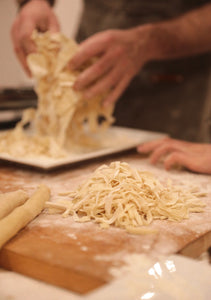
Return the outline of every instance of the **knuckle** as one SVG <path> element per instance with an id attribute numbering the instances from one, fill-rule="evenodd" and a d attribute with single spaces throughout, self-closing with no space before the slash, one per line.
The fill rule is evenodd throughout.
<path id="1" fill-rule="evenodd" d="M 178 153 L 177 152 L 173 152 L 169 155 L 168 160 L 173 160 L 174 161 L 178 159 Z"/>
<path id="2" fill-rule="evenodd" d="M 163 138 L 163 142 L 170 142 L 174 140 L 168 136 Z"/>
<path id="3" fill-rule="evenodd" d="M 108 44 L 109 44 L 113 43 L 115 39 L 115 35 L 114 31 L 110 30 L 106 31 L 105 35 L 105 39 L 107 43 Z"/>
<path id="4" fill-rule="evenodd" d="M 160 146 L 160 151 L 170 151 L 172 149 L 172 145 L 171 142 L 168 142 L 164 143 L 164 144 Z"/>

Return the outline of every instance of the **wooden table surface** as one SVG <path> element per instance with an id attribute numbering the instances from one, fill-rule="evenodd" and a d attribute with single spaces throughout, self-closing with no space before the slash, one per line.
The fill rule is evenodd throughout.
<path id="1" fill-rule="evenodd" d="M 59 215 L 48 215 L 45 211 L 3 247 L 0 253 L 0 266 L 68 289 L 81 293 L 85 293 L 112 280 L 111 268 L 122 265 L 124 256 L 130 253 L 141 253 L 154 256 L 180 253 L 193 257 L 197 257 L 211 245 L 211 177 L 177 170 L 166 172 L 162 166 L 151 166 L 146 158 L 132 152 L 126 154 L 81 164 L 73 168 L 59 170 L 49 173 L 43 173 L 33 170 L 0 164 L 0 192 L 7 192 L 22 188 L 31 194 L 40 183 L 45 183 L 51 188 L 51 201 L 58 199 L 58 193 L 72 190 L 79 184 L 93 171 L 101 164 L 117 160 L 128 162 L 132 166 L 144 171 L 152 171 L 161 182 L 171 177 L 173 183 L 198 186 L 208 195 L 204 198 L 206 205 L 204 213 L 192 214 L 190 218 L 179 223 L 164 221 L 155 221 L 150 227 L 158 229 L 158 234 L 138 235 L 132 235 L 119 228 L 100 229 L 98 225 L 90 223 L 74 223 L 71 217 L 63 218 Z"/>

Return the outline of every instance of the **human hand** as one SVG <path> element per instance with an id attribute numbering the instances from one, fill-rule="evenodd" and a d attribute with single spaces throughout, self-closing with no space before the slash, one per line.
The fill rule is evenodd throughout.
<path id="1" fill-rule="evenodd" d="M 168 171 L 173 165 L 178 164 L 184 166 L 190 170 L 196 172 L 208 174 L 211 174 L 211 144 L 206 144 L 194 143 L 172 139 L 170 138 L 166 138 L 164 139 L 158 140 L 146 143 L 142 145 L 138 146 L 137 151 L 140 153 L 147 153 L 151 152 L 150 161 L 152 164 L 156 164 L 161 157 L 164 157 L 164 166 Z"/>
<path id="2" fill-rule="evenodd" d="M 70 69 L 79 69 L 94 59 L 94 58 L 98 58 L 81 73 L 75 83 L 74 89 L 83 91 L 83 94 L 86 99 L 92 98 L 100 94 L 105 94 L 107 95 L 104 101 L 104 105 L 113 103 L 117 100 L 129 84 L 131 80 L 138 72 L 143 65 L 148 60 L 147 41 L 147 31 L 142 30 L 142 34 L 139 28 L 135 28 L 128 30 L 110 30 L 98 33 L 89 38 L 80 44 L 77 54 L 70 60 Z"/>
<path id="3" fill-rule="evenodd" d="M 29 69 L 27 65 L 26 59 L 27 55 L 31 53 L 36 51 L 35 45 L 31 39 L 31 35 L 34 29 L 39 31 L 44 32 L 48 30 L 52 32 L 55 32 L 59 30 L 59 24 L 55 15 L 53 11 L 47 1 L 39 0 L 32 0 L 25 4 L 22 8 L 16 18 L 13 24 L 11 29 L 11 33 L 14 49 L 18 58 L 22 65 L 26 73 L 30 76 L 31 74 Z"/>

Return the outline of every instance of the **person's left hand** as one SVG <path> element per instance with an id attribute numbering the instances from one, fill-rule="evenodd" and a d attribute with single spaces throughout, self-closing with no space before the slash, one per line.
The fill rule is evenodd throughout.
<path id="1" fill-rule="evenodd" d="M 200 173 L 211 174 L 211 144 L 205 144 L 188 142 L 169 138 L 165 138 L 163 139 L 157 140 L 140 145 L 136 150 L 140 153 L 151 153 L 150 158 L 150 163 L 155 164 L 162 158 L 164 159 L 163 162 L 166 169 L 168 170 L 174 166 L 175 164 L 184 166 L 190 170 Z"/>
<path id="2" fill-rule="evenodd" d="M 74 85 L 75 89 L 83 91 L 84 98 L 89 99 L 100 94 L 107 94 L 104 104 L 109 104 L 115 102 L 120 96 L 129 84 L 131 80 L 138 72 L 145 62 L 147 61 L 148 51 L 144 51 L 145 49 L 144 45 L 146 41 L 144 27 L 140 38 L 140 29 L 133 28 L 129 30 L 110 30 L 95 34 L 80 44 L 78 53 L 70 60 L 70 69 L 78 69 L 95 58 L 99 58 L 81 73 Z"/>
<path id="3" fill-rule="evenodd" d="M 11 35 L 14 48 L 16 54 L 19 60 L 27 75 L 31 77 L 31 73 L 27 64 L 27 60 L 26 59 L 29 54 L 33 52 L 36 52 L 36 48 L 34 43 L 31 38 L 32 32 L 36 30 L 43 32 L 47 31 L 54 32 L 59 31 L 59 23 L 54 13 L 52 8 L 50 6 L 47 1 L 39 0 L 31 0 L 23 6 L 17 15 L 13 23 L 11 30 Z"/>

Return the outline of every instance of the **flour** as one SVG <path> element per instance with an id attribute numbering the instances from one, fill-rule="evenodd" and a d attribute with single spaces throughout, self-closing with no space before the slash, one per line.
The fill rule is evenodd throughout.
<path id="1" fill-rule="evenodd" d="M 81 250 L 85 252 L 88 251 L 88 247 L 84 246 L 83 247 L 82 245 Z"/>
<path id="2" fill-rule="evenodd" d="M 190 281 L 178 272 L 176 263 L 173 258 L 159 257 L 150 258 L 144 255 L 132 254 L 125 256 L 123 260 L 124 264 L 122 267 L 118 268 L 112 267 L 109 272 L 116 278 L 121 278 L 121 283 L 122 287 L 124 286 L 125 291 L 124 292 L 132 298 L 129 299 L 150 299 L 155 297 L 155 299 L 181 300 L 204 299 L 200 287 L 192 286 Z M 117 279 L 117 284 L 120 282 Z"/>
<path id="3" fill-rule="evenodd" d="M 84 223 L 74 222 L 71 216 L 67 218 L 63 218 L 59 215 L 47 215 L 45 211 L 28 225 L 28 229 L 40 229 L 45 232 L 49 230 L 56 230 L 67 237 L 67 241 L 79 241 L 80 237 L 86 238 L 86 243 L 82 242 L 79 248 L 82 251 L 81 247 L 86 247 L 90 250 L 99 245 L 104 245 L 100 248 L 101 254 L 96 250 L 95 254 L 98 255 L 98 259 L 106 259 L 111 262 L 123 254 L 134 253 L 144 253 L 151 256 L 154 253 L 167 255 L 178 251 L 196 238 L 205 234 L 211 230 L 211 187 L 210 176 L 181 172 L 174 170 L 170 172 L 165 171 L 161 166 L 156 167 L 149 165 L 148 161 L 137 157 L 133 158 L 124 156 L 123 160 L 142 171 L 148 171 L 153 172 L 160 181 L 166 181 L 169 177 L 173 183 L 181 184 L 181 181 L 185 185 L 189 183 L 193 186 L 199 186 L 201 191 L 208 193 L 204 200 L 207 205 L 204 212 L 199 214 L 191 214 L 190 220 L 185 220 L 180 223 L 176 223 L 164 221 L 154 221 L 150 228 L 159 230 L 159 234 L 155 235 L 146 235 L 139 237 L 126 233 L 121 229 L 112 227 L 108 229 L 100 229 L 97 225 L 90 222 Z M 40 183 L 44 183 L 51 188 L 51 201 L 56 201 L 62 197 L 58 194 L 73 190 L 86 179 L 88 175 L 103 162 L 93 162 L 92 164 L 84 165 L 65 171 L 64 170 L 46 174 L 24 170 L 2 168 L 0 175 L 1 184 L 0 190 L 4 192 L 23 188 L 27 193 L 31 194 Z M 124 253 L 119 253 L 120 249 L 125 249 Z M 113 159 L 103 160 L 107 163 Z M 108 249 L 111 249 L 109 253 Z"/>
<path id="4" fill-rule="evenodd" d="M 72 233 L 68 233 L 67 236 L 74 240 L 78 239 L 77 238 L 76 235 Z"/>
<path id="5" fill-rule="evenodd" d="M 109 262 L 117 260 L 123 260 L 125 256 L 126 258 L 128 254 L 126 251 L 120 251 L 115 253 L 111 254 L 113 255 L 106 254 L 108 255 L 104 254 L 97 255 L 93 258 L 98 261 L 102 261 Z M 112 270 L 111 273 L 110 271 L 111 275 L 113 275 L 115 274 L 112 274 Z"/>

